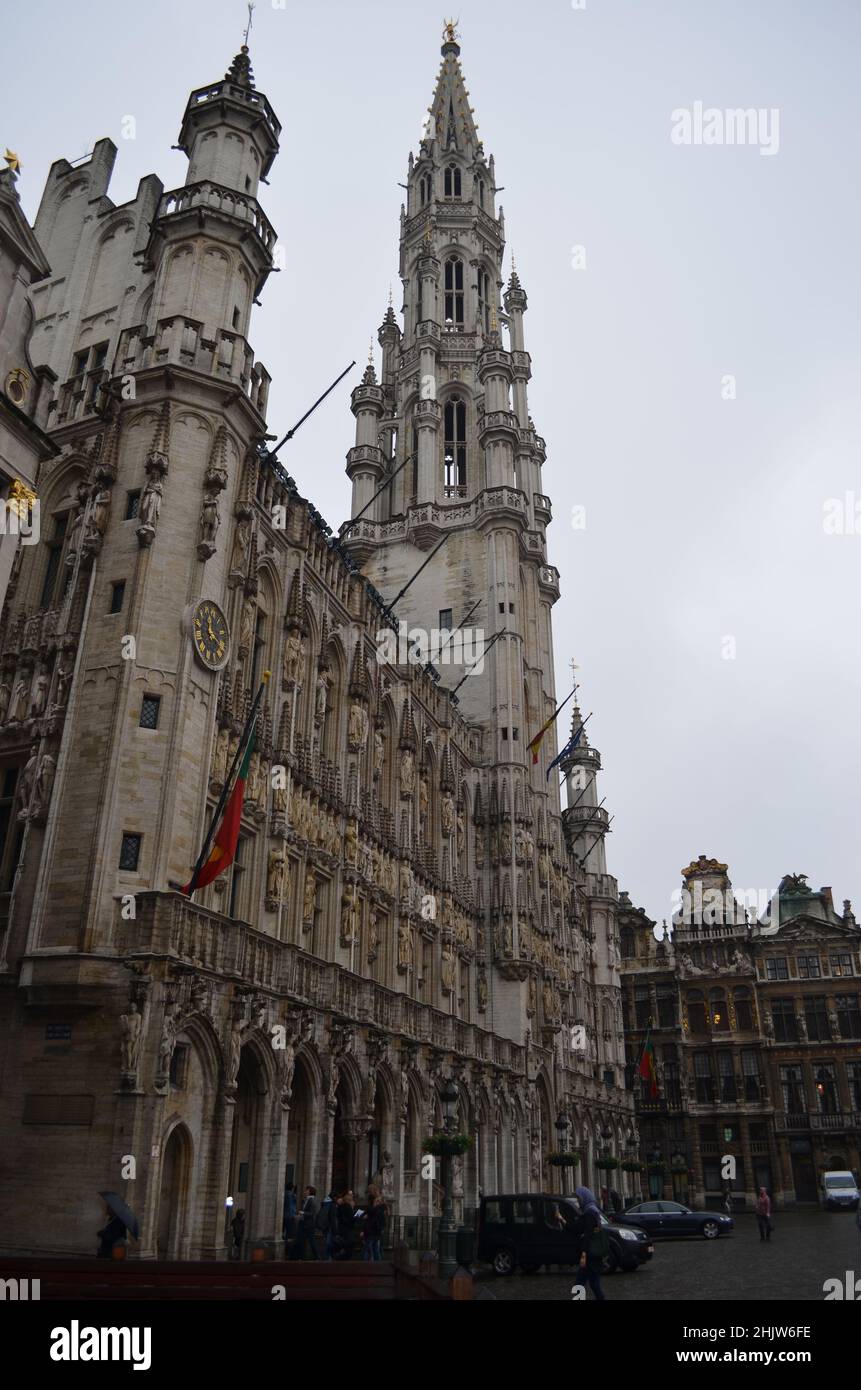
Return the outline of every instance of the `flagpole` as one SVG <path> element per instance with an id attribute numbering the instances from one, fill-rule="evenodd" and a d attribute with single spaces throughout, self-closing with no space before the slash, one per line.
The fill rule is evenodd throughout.
<path id="1" fill-rule="evenodd" d="M 527 745 L 527 750 L 532 751 L 532 746 L 537 740 L 542 739 L 545 733 L 554 725 L 556 720 L 564 707 L 575 694 L 577 688 L 575 683 L 574 687 L 564 701 L 555 709 L 553 714 L 549 717 L 541 727 L 536 735 L 531 739 Z M 537 762 L 537 756 L 533 755 L 533 763 Z"/>
<path id="2" fill-rule="evenodd" d="M 417 454 L 413 453 L 406 458 L 387 478 L 381 486 L 373 495 L 367 504 L 349 521 L 341 529 L 341 540 L 345 539 L 349 533 L 382 493 L 387 489 L 398 475 Z"/>
<path id="3" fill-rule="evenodd" d="M 549 775 L 553 768 L 561 763 L 562 759 L 566 756 L 569 749 L 573 752 L 572 745 L 576 739 L 579 743 L 579 738 L 587 722 L 592 716 L 593 712 L 590 712 L 582 721 L 577 730 L 573 732 L 567 743 L 551 762 L 547 770 L 546 779 L 549 782 Z M 559 785 L 561 787 L 567 776 L 565 772 Z"/>
<path id="4" fill-rule="evenodd" d="M 204 843 L 194 869 L 187 895 L 189 899 L 194 895 L 202 868 L 208 857 L 213 839 L 225 805 L 231 790 L 235 773 L 239 765 L 255 722 L 262 695 L 271 673 L 264 671 L 235 754 L 210 823 Z"/>
<path id="5" fill-rule="evenodd" d="M 611 816 L 606 824 L 606 827 L 598 832 L 590 846 L 579 861 L 579 864 L 582 870 L 583 866 L 591 852 L 601 839 L 601 835 L 605 835 L 616 818 L 615 816 Z M 606 800 L 606 795 L 604 799 Z"/>

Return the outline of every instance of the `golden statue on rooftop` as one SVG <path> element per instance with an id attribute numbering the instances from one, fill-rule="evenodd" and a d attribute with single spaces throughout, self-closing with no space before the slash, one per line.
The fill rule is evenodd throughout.
<path id="1" fill-rule="evenodd" d="M 446 20 L 444 23 L 444 32 L 443 36 L 446 42 L 454 43 L 460 36 L 457 30 L 457 25 L 460 20 Z"/>

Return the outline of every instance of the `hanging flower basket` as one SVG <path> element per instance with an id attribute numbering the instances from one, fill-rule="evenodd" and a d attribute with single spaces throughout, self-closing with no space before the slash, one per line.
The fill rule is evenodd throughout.
<path id="1" fill-rule="evenodd" d="M 639 1160 L 624 1160 L 621 1165 L 623 1171 L 628 1173 L 639 1174 L 644 1171 L 644 1164 Z"/>
<path id="2" fill-rule="evenodd" d="M 558 1151 L 549 1152 L 546 1156 L 545 1162 L 551 1166 L 560 1168 L 569 1167 L 574 1168 L 580 1161 L 580 1153 L 576 1150 L 566 1152 Z"/>
<path id="3" fill-rule="evenodd" d="M 473 1141 L 472 1137 L 464 1134 L 435 1134 L 424 1139 L 422 1143 L 422 1151 L 438 1157 L 463 1155 L 472 1145 Z"/>
<path id="4" fill-rule="evenodd" d="M 607 1155 L 596 1158 L 596 1166 L 599 1170 L 612 1171 L 618 1167 L 619 1161 L 616 1157 Z"/>

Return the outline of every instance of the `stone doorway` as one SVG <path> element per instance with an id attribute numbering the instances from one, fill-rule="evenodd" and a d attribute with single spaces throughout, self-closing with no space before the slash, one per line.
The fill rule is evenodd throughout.
<path id="1" fill-rule="evenodd" d="M 191 1145 L 189 1136 L 183 1125 L 176 1125 L 170 1133 L 164 1148 L 159 1199 L 156 1247 L 158 1260 L 175 1260 L 183 1257 L 183 1241 L 185 1224 Z"/>

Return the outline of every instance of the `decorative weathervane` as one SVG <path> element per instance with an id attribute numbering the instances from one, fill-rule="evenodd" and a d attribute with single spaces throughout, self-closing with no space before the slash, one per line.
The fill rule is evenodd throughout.
<path id="1" fill-rule="evenodd" d="M 448 20 L 444 21 L 444 38 L 446 42 L 453 43 L 460 37 L 457 27 L 459 19 L 455 20 Z"/>
<path id="2" fill-rule="evenodd" d="M 570 664 L 572 672 L 573 683 L 575 695 L 575 704 L 576 702 L 576 693 L 578 686 L 576 675 L 576 672 L 580 669 L 578 664 L 571 658 Z"/>
<path id="3" fill-rule="evenodd" d="M 248 22 L 244 32 L 244 44 L 247 48 L 251 28 L 253 23 L 253 11 L 255 7 L 254 3 L 248 3 L 247 7 L 248 13 Z"/>
<path id="4" fill-rule="evenodd" d="M 13 176 L 17 177 L 21 169 L 21 164 L 18 155 L 7 147 L 5 153 L 4 157 L 9 169 Z"/>

